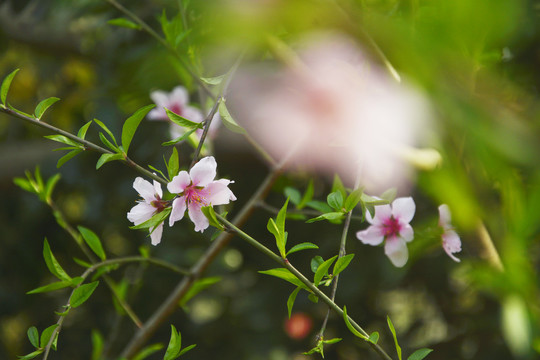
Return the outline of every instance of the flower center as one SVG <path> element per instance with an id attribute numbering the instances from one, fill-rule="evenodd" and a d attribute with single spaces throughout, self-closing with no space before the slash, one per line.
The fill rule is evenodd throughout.
<path id="1" fill-rule="evenodd" d="M 183 110 L 181 106 L 177 103 L 175 103 L 170 106 L 169 110 L 175 113 L 176 114 L 181 116 L 183 112 Z"/>
<path id="2" fill-rule="evenodd" d="M 390 217 L 383 222 L 383 231 L 385 236 L 395 236 L 399 235 L 401 228 L 401 227 L 398 220 L 393 217 Z"/>
<path id="3" fill-rule="evenodd" d="M 202 206 L 206 206 L 209 205 L 209 204 L 206 199 L 202 190 L 205 188 L 199 188 L 195 186 L 191 185 L 187 187 L 186 187 L 184 191 L 184 194 L 186 198 L 186 202 L 190 202 L 189 203 L 193 202 L 201 204 Z"/>
<path id="4" fill-rule="evenodd" d="M 156 213 L 158 213 L 162 211 L 167 207 L 168 203 L 167 201 L 163 200 L 162 201 L 156 193 L 156 200 L 152 201 L 151 204 L 152 206 L 156 208 Z"/>

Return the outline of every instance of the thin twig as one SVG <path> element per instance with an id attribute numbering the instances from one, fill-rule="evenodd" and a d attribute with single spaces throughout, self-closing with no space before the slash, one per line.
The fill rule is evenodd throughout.
<path id="1" fill-rule="evenodd" d="M 214 105 L 204 121 L 205 125 L 204 124 L 204 129 L 200 139 L 199 140 L 198 146 L 193 156 L 192 162 L 191 163 L 190 168 L 194 166 L 197 162 L 198 161 L 198 157 L 202 149 L 205 140 L 209 131 L 213 118 L 216 113 L 218 109 L 219 105 L 223 99 L 220 95 L 216 101 Z"/>

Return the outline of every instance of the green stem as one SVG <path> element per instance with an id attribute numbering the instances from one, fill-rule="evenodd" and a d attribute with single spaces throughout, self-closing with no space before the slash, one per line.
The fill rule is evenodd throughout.
<path id="1" fill-rule="evenodd" d="M 286 268 L 306 286 L 311 291 L 320 299 L 324 302 L 334 311 L 343 317 L 344 313 L 342 309 L 337 304 L 318 288 L 299 271 L 287 260 L 279 256 L 259 242 L 244 232 L 220 215 L 216 214 L 217 219 L 231 231 L 237 234 L 244 240 L 266 255 L 270 258 Z M 382 358 L 386 360 L 392 360 L 391 358 L 379 345 L 367 342 L 378 354 Z M 347 316 L 352 326 L 363 335 L 368 339 L 370 335 L 349 316 Z"/>
<path id="2" fill-rule="evenodd" d="M 204 121 L 204 129 L 195 152 L 191 163 L 190 168 L 194 166 L 198 162 L 198 157 L 202 149 L 204 142 L 206 138 L 214 116 L 218 109 L 219 105 L 223 99 L 220 95 L 208 115 Z"/>

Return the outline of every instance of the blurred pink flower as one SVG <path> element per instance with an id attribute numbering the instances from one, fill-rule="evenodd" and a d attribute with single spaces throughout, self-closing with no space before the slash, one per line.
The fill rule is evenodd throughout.
<path id="1" fill-rule="evenodd" d="M 353 182 L 359 171 L 363 186 L 373 192 L 398 185 L 408 176 L 408 167 L 400 156 L 400 149 L 414 146 L 427 116 L 427 106 L 425 100 L 409 86 L 398 83 L 365 57 L 362 52 L 351 39 L 343 36 L 326 34 L 322 36 L 313 36 L 299 46 L 298 54 L 300 61 L 287 68 L 262 66 L 240 69 L 232 83 L 228 103 L 239 123 L 278 161 L 289 156 L 288 164 L 324 172 L 331 176 L 336 172 L 349 183 Z"/>
<path id="2" fill-rule="evenodd" d="M 176 176 L 172 180 L 167 186 L 168 191 L 180 195 L 172 202 L 172 211 L 169 220 L 169 225 L 173 226 L 174 222 L 182 219 L 187 208 L 189 217 L 195 225 L 195 231 L 203 232 L 209 225 L 208 220 L 201 210 L 201 207 L 227 204 L 231 201 L 237 200 L 228 186 L 232 181 L 225 179 L 214 180 L 216 173 L 217 164 L 214 158 L 210 156 L 202 159 L 193 166 L 189 172 L 182 171 Z"/>
<path id="3" fill-rule="evenodd" d="M 459 236 L 454 230 L 451 223 L 451 214 L 448 205 L 443 204 L 438 207 L 439 213 L 439 226 L 443 228 L 442 240 L 442 244 L 443 248 L 450 258 L 456 262 L 460 262 L 460 260 L 452 254 L 461 251 L 461 241 Z"/>
<path id="4" fill-rule="evenodd" d="M 127 216 L 128 220 L 134 223 L 134 225 L 138 225 L 150 219 L 154 215 L 160 212 L 166 208 L 169 202 L 162 200 L 163 193 L 162 192 L 161 185 L 154 180 L 153 185 L 149 182 L 138 176 L 133 183 L 134 190 L 135 189 L 143 199 L 128 212 Z M 149 228 L 152 246 L 160 243 L 163 230 L 163 222 L 155 228 Z"/>
<path id="5" fill-rule="evenodd" d="M 409 223 L 414 216 L 415 210 L 415 205 L 414 200 L 410 197 L 405 198 L 398 198 L 393 201 L 392 205 L 381 205 L 375 206 L 375 214 L 373 218 L 368 210 L 365 213 L 366 219 L 371 225 L 366 230 L 358 231 L 355 236 L 363 243 L 374 246 L 381 244 L 385 239 L 385 252 L 395 267 L 403 267 L 406 263 L 408 259 L 408 251 L 406 243 L 412 241 L 415 233 Z"/>
<path id="6" fill-rule="evenodd" d="M 157 120 L 170 121 L 165 110 L 165 108 L 193 122 L 200 123 L 205 119 L 201 111 L 197 108 L 189 105 L 189 95 L 186 89 L 182 86 L 177 86 L 169 93 L 159 90 L 151 92 L 150 96 L 151 98 L 157 106 L 148 113 L 148 118 L 151 120 Z M 184 128 L 172 122 L 171 121 L 170 128 L 171 137 L 175 139 L 182 136 L 185 132 Z M 219 114 L 217 113 L 213 117 L 208 136 L 213 137 L 219 125 L 220 121 Z M 196 130 L 199 137 L 202 135 L 202 130 Z"/>

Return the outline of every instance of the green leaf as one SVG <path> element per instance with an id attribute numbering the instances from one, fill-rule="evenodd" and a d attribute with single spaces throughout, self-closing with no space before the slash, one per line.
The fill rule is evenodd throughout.
<path id="1" fill-rule="evenodd" d="M 301 287 L 297 287 L 290 295 L 288 298 L 287 303 L 288 314 L 288 318 L 290 319 L 292 311 L 293 306 L 298 293 L 301 289 Z"/>
<path id="2" fill-rule="evenodd" d="M 280 235 L 279 230 L 273 218 L 269 218 L 268 222 L 267 223 L 267 228 L 269 232 L 273 234 L 276 238 L 277 239 Z"/>
<path id="3" fill-rule="evenodd" d="M 166 142 L 162 143 L 162 146 L 166 146 L 175 145 L 180 142 L 185 140 L 186 139 L 198 129 L 198 127 L 196 127 L 186 132 L 181 136 L 176 139 Z"/>
<path id="4" fill-rule="evenodd" d="M 118 147 L 118 145 L 115 138 L 113 134 L 107 127 L 104 123 L 97 119 L 92 120 L 97 123 L 102 129 L 106 131 L 106 132 L 111 138 L 116 146 L 117 149 Z"/>
<path id="5" fill-rule="evenodd" d="M 286 257 L 287 256 L 290 254 L 300 251 L 311 249 L 316 249 L 320 248 L 316 245 L 312 243 L 308 242 L 303 242 L 305 243 L 301 243 L 294 246 L 286 253 Z"/>
<path id="6" fill-rule="evenodd" d="M 92 345 L 92 349 L 91 360 L 101 360 L 102 358 L 103 349 L 104 345 L 104 341 L 103 337 L 100 332 L 94 329 L 93 328 L 91 333 Z"/>
<path id="7" fill-rule="evenodd" d="M 55 276 L 61 280 L 68 281 L 72 280 L 70 276 L 65 272 L 52 253 L 48 242 L 46 237 L 44 241 L 43 256 L 47 266 L 50 272 Z"/>
<path id="8" fill-rule="evenodd" d="M 327 196 L 327 202 L 329 206 L 336 210 L 340 211 L 343 207 L 343 196 L 341 192 L 340 191 L 336 191 L 331 193 Z"/>
<path id="9" fill-rule="evenodd" d="M 44 350 L 37 350 L 33 352 L 24 356 L 18 356 L 18 359 L 21 360 L 29 360 L 34 358 L 43 353 Z"/>
<path id="10" fill-rule="evenodd" d="M 74 262 L 81 266 L 87 268 L 89 268 L 93 265 L 89 263 L 77 258 L 73 258 Z"/>
<path id="11" fill-rule="evenodd" d="M 170 213 L 172 209 L 171 207 L 168 207 L 153 216 L 148 220 L 138 225 L 130 227 L 130 229 L 143 229 L 154 228 L 157 226 L 166 219 L 166 218 Z"/>
<path id="12" fill-rule="evenodd" d="M 411 355 L 406 359 L 409 360 L 420 360 L 424 359 L 427 355 L 433 351 L 432 349 L 427 348 L 423 348 L 418 350 L 417 350 Z"/>
<path id="13" fill-rule="evenodd" d="M 42 117 L 46 110 L 55 103 L 60 100 L 59 98 L 55 97 L 51 97 L 41 101 L 36 107 L 34 112 L 35 116 L 38 120 Z"/>
<path id="14" fill-rule="evenodd" d="M 332 344 L 342 341 L 342 338 L 332 338 L 334 339 L 324 340 L 323 339 L 323 343 L 326 344 Z"/>
<path id="15" fill-rule="evenodd" d="M 33 186 L 27 179 L 21 178 L 14 178 L 13 180 L 15 184 L 25 191 L 33 193 L 37 193 L 36 192 Z"/>
<path id="16" fill-rule="evenodd" d="M 288 198 L 289 198 L 292 203 L 296 205 L 298 205 L 299 204 L 301 200 L 301 196 L 300 192 L 296 189 L 291 187 L 286 187 L 284 190 L 284 195 Z"/>
<path id="17" fill-rule="evenodd" d="M 314 276 L 314 284 L 317 286 L 323 278 L 327 274 L 330 267 L 337 257 L 337 255 L 335 255 L 335 256 L 325 261 L 318 267 L 316 272 Z"/>
<path id="18" fill-rule="evenodd" d="M 44 199 L 50 199 L 55 186 L 61 177 L 60 174 L 55 174 L 55 175 L 49 178 L 46 183 L 43 194 L 44 194 Z"/>
<path id="19" fill-rule="evenodd" d="M 398 343 L 396 332 L 392 322 L 388 315 L 387 318 L 387 320 L 388 326 L 393 336 L 398 357 L 399 360 L 402 360 L 402 352 L 401 348 Z"/>
<path id="20" fill-rule="evenodd" d="M 88 284 L 84 284 L 74 290 L 72 295 L 70 299 L 70 304 L 74 309 L 86 302 L 91 295 L 99 284 L 99 281 L 95 281 Z"/>
<path id="21" fill-rule="evenodd" d="M 222 277 L 209 277 L 196 280 L 191 287 L 180 301 L 179 306 L 184 307 L 188 301 L 201 292 L 216 283 L 221 281 Z"/>
<path id="22" fill-rule="evenodd" d="M 342 271 L 346 269 L 346 268 L 354 257 L 354 254 L 351 254 L 338 258 L 334 266 L 333 271 L 333 275 L 335 276 L 342 272 Z"/>
<path id="23" fill-rule="evenodd" d="M 180 353 L 181 347 L 181 335 L 171 323 L 171 334 L 169 343 L 165 354 L 163 360 L 175 360 L 178 356 L 179 351 Z"/>
<path id="24" fill-rule="evenodd" d="M 190 345 L 181 350 L 179 354 L 178 355 L 179 357 L 196 347 L 196 344 L 191 344 L 193 345 Z"/>
<path id="25" fill-rule="evenodd" d="M 57 168 L 59 168 L 65 164 L 68 161 L 73 158 L 77 155 L 83 151 L 84 150 L 76 149 L 78 150 L 73 150 L 69 152 L 60 158 L 57 163 Z"/>
<path id="26" fill-rule="evenodd" d="M 306 223 L 312 223 L 317 221 L 326 220 L 335 220 L 342 219 L 344 215 L 342 212 L 328 212 L 330 213 L 326 213 L 314 218 L 307 220 Z"/>
<path id="27" fill-rule="evenodd" d="M 68 307 L 67 310 L 66 310 L 62 312 L 60 312 L 54 311 L 55 314 L 59 316 L 65 316 L 69 313 L 70 309 L 70 307 Z"/>
<path id="28" fill-rule="evenodd" d="M 379 339 L 379 334 L 378 332 L 375 332 L 371 333 L 368 339 L 368 341 L 376 345 Z"/>
<path id="29" fill-rule="evenodd" d="M 314 192 L 314 187 L 313 180 L 311 179 L 308 184 L 307 188 L 299 204 L 297 204 L 298 209 L 302 209 L 303 208 L 312 200 Z"/>
<path id="30" fill-rule="evenodd" d="M 285 221 L 286 217 L 289 198 L 287 198 L 284 204 L 278 213 L 277 217 L 276 218 L 276 226 L 282 235 L 285 231 Z"/>
<path id="31" fill-rule="evenodd" d="M 138 30 L 142 29 L 141 28 L 141 26 L 127 19 L 123 18 L 117 18 L 106 21 L 108 24 L 120 27 L 128 28 Z"/>
<path id="32" fill-rule="evenodd" d="M 187 119 L 173 112 L 166 108 L 165 108 L 168 118 L 179 126 L 189 128 L 197 128 L 202 129 L 203 127 L 201 123 L 197 123 Z"/>
<path id="33" fill-rule="evenodd" d="M 343 309 L 343 318 L 345 322 L 348 329 L 356 336 L 364 340 L 368 340 L 369 339 L 353 327 L 348 318 L 346 306 L 344 306 Z"/>
<path id="34" fill-rule="evenodd" d="M 78 229 L 86 243 L 91 249 L 102 261 L 106 259 L 106 256 L 104 251 L 100 240 L 98 236 L 91 230 L 81 226 L 78 226 Z"/>
<path id="35" fill-rule="evenodd" d="M 151 170 L 156 172 L 160 174 L 164 179 L 168 179 L 167 178 L 163 173 L 162 171 L 156 168 L 151 165 L 148 165 L 148 166 Z"/>
<path id="36" fill-rule="evenodd" d="M 85 139 L 86 134 L 88 129 L 92 122 L 91 120 L 89 121 L 79 129 L 77 136 L 82 139 Z"/>
<path id="37" fill-rule="evenodd" d="M 96 164 L 96 170 L 103 166 L 106 163 L 113 161 L 124 160 L 124 158 L 123 154 L 119 153 L 114 153 L 116 154 L 102 154 L 98 160 Z"/>
<path id="38" fill-rule="evenodd" d="M 54 333 L 56 328 L 59 326 L 57 323 L 46 328 L 42 333 L 40 339 L 40 346 L 41 348 L 45 348 L 49 342 Z M 58 334 L 59 333 L 55 333 L 55 338 L 53 342 L 52 348 L 56 350 L 56 342 Z"/>
<path id="39" fill-rule="evenodd" d="M 241 134 L 247 134 L 246 130 L 236 123 L 236 122 L 230 114 L 225 104 L 225 100 L 223 100 L 219 105 L 219 111 L 222 121 L 222 122 L 227 129 L 233 132 Z"/>
<path id="40" fill-rule="evenodd" d="M 395 188 L 391 188 L 387 190 L 380 196 L 384 201 L 385 199 L 388 203 L 392 202 L 395 198 L 397 194 L 397 189 Z"/>
<path id="41" fill-rule="evenodd" d="M 27 335 L 30 342 L 35 348 L 39 348 L 39 334 L 37 329 L 34 325 L 27 330 Z"/>
<path id="42" fill-rule="evenodd" d="M 102 132 L 101 133 L 100 131 L 99 136 L 103 144 L 107 146 L 108 148 L 114 152 L 120 152 L 119 146 L 115 145 L 108 140 Z"/>
<path id="43" fill-rule="evenodd" d="M 60 281 L 58 282 L 52 283 L 32 290 L 27 292 L 26 294 L 32 294 L 39 293 L 48 292 L 68 287 L 72 286 L 72 281 Z"/>
<path id="44" fill-rule="evenodd" d="M 303 283 L 293 274 L 287 269 L 285 268 L 274 268 L 276 269 L 272 269 L 263 271 L 259 271 L 259 273 L 268 275 L 276 277 L 284 280 L 287 281 L 296 286 L 311 292 L 304 283 Z"/>
<path id="45" fill-rule="evenodd" d="M 201 77 L 200 79 L 205 83 L 209 85 L 218 85 L 222 82 L 226 75 L 225 74 L 219 76 L 207 78 Z"/>
<path id="46" fill-rule="evenodd" d="M 316 256 L 311 259 L 310 266 L 313 273 L 317 273 L 316 272 L 318 268 L 324 261 L 324 259 L 320 256 Z"/>
<path id="47" fill-rule="evenodd" d="M 348 212 L 353 210 L 361 199 L 362 198 L 363 190 L 361 189 L 356 189 L 348 195 L 345 201 L 344 206 L 345 210 Z"/>
<path id="48" fill-rule="evenodd" d="M 4 105 L 6 104 L 7 94 L 9 90 L 12 80 L 19 70 L 20 69 L 16 69 L 6 77 L 3 81 L 1 86 L 0 87 L 0 99 L 2 104 Z"/>
<path id="49" fill-rule="evenodd" d="M 201 208 L 201 210 L 208 220 L 210 225 L 213 226 L 222 231 L 225 230 L 225 229 L 217 219 L 214 210 L 212 206 L 206 206 Z"/>
<path id="50" fill-rule="evenodd" d="M 339 191 L 342 195 L 343 198 L 345 198 L 347 193 L 346 189 L 343 184 L 339 176 L 337 174 L 333 176 L 335 177 L 334 178 L 331 192 L 334 192 Z"/>
<path id="51" fill-rule="evenodd" d="M 326 203 L 321 201 L 313 200 L 306 202 L 306 206 L 310 207 L 316 210 L 322 212 L 320 213 L 325 213 L 332 212 L 332 208 Z"/>
<path id="52" fill-rule="evenodd" d="M 48 135 L 43 137 L 57 142 L 58 142 L 73 146 L 79 148 L 83 149 L 83 147 L 77 142 L 66 137 L 67 136 L 59 135 Z"/>
<path id="53" fill-rule="evenodd" d="M 146 116 L 149 111 L 156 106 L 152 104 L 143 107 L 138 110 L 131 116 L 126 120 L 123 126 L 122 131 L 121 139 L 123 148 L 125 153 L 128 153 L 128 150 L 133 137 L 142 119 Z"/>
<path id="54" fill-rule="evenodd" d="M 170 181 L 171 179 L 179 173 L 179 158 L 178 153 L 175 146 L 167 164 L 167 169 Z"/>
<path id="55" fill-rule="evenodd" d="M 163 344 L 154 344 L 146 347 L 137 354 L 134 356 L 132 360 L 142 360 L 154 353 L 161 350 L 164 347 Z"/>

